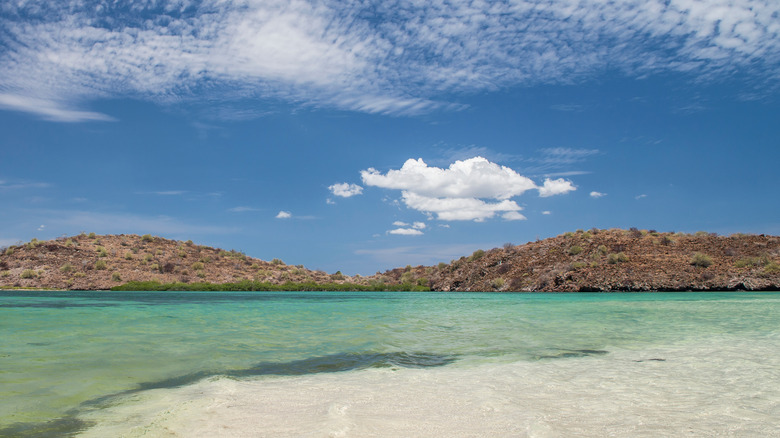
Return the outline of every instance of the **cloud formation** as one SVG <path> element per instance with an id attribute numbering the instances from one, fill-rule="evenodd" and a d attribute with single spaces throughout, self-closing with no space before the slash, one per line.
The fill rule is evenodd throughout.
<path id="1" fill-rule="evenodd" d="M 420 2 L 408 0 L 189 0 L 129 0 L 115 3 L 95 0 L 29 0 L 1 4 L 0 18 L 0 104 L 2 108 L 35 113 L 46 119 L 64 121 L 112 120 L 109 116 L 84 109 L 94 99 L 132 97 L 163 103 L 201 98 L 231 100 L 267 98 L 373 113 L 412 115 L 458 104 L 436 101 L 436 96 L 542 83 L 571 83 L 586 80 L 610 70 L 632 77 L 680 71 L 695 80 L 748 77 L 756 88 L 775 83 L 780 75 L 780 3 L 773 0 L 557 0 L 505 0 L 481 4 L 466 0 Z"/>
<path id="2" fill-rule="evenodd" d="M 605 194 L 607 193 L 603 193 L 596 191 L 591 191 L 589 195 L 591 197 L 595 198 L 599 198 L 607 195 Z"/>
<path id="3" fill-rule="evenodd" d="M 422 230 L 426 228 L 426 224 L 423 222 L 414 222 L 410 224 L 400 221 L 394 221 L 393 225 L 400 228 L 393 229 L 387 232 L 388 234 L 401 235 L 422 235 L 423 231 Z"/>
<path id="4" fill-rule="evenodd" d="M 288 219 L 292 217 L 292 214 L 288 211 L 280 211 L 275 217 L 275 218 L 280 219 Z"/>
<path id="5" fill-rule="evenodd" d="M 364 185 L 402 191 L 402 200 L 407 207 L 432 215 L 436 214 L 437 219 L 446 221 L 463 220 L 472 220 L 480 222 L 494 217 L 500 213 L 505 220 L 521 220 L 526 218 L 518 212 L 523 208 L 510 198 L 523 194 L 527 191 L 536 189 L 541 197 L 563 194 L 576 189 L 571 182 L 563 179 L 552 180 L 546 179 L 542 186 L 538 186 L 530 179 L 519 174 L 510 168 L 493 163 L 482 157 L 474 157 L 461 161 L 455 161 L 446 169 L 428 166 L 422 159 L 408 159 L 399 170 L 390 170 L 384 174 L 372 168 L 360 172 Z"/>
<path id="6" fill-rule="evenodd" d="M 346 198 L 362 194 L 363 189 L 360 185 L 345 183 L 339 183 L 329 186 L 328 188 L 333 195 Z"/>

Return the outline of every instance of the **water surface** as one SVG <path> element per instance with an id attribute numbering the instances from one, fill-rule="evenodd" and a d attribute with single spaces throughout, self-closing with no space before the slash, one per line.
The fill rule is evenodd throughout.
<path id="1" fill-rule="evenodd" d="M 73 433 L 97 436 L 209 435 L 230 428 L 233 436 L 425 435 L 432 436 L 614 434 L 651 435 L 689 430 L 693 436 L 733 431 L 771 436 L 780 417 L 780 385 L 766 385 L 780 380 L 780 293 L 487 294 L 483 293 L 113 292 L 45 292 L 13 291 L 0 293 L 0 436 L 56 436 Z"/>

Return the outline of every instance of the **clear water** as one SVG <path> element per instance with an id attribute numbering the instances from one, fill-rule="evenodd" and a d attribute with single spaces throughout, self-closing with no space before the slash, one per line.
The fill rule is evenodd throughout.
<path id="1" fill-rule="evenodd" d="M 483 294 L 475 293 L 338 293 L 48 292 L 0 291 L 0 436 L 332 436 L 644 436 L 673 435 L 780 436 L 780 293 Z"/>

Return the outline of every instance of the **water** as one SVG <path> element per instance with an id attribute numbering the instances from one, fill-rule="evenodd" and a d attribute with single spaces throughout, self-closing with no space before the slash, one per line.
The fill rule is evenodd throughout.
<path id="1" fill-rule="evenodd" d="M 390 293 L 314 293 L 42 292 L 0 291 L 0 436 L 479 436 L 780 436 L 780 293 L 568 294 Z"/>

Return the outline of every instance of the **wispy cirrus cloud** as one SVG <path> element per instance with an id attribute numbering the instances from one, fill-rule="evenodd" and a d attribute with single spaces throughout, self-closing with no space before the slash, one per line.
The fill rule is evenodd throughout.
<path id="1" fill-rule="evenodd" d="M 770 0 L 623 0 L 612 2 L 597 0 L 508 0 L 479 4 L 464 0 L 442 2 L 331 0 L 266 0 L 177 0 L 109 2 L 94 0 L 31 0 L 0 6 L 0 108 L 34 113 L 54 121 L 111 120 L 110 116 L 85 109 L 95 98 L 136 97 L 163 103 L 200 98 L 229 100 L 273 98 L 304 104 L 383 114 L 417 114 L 445 107 L 458 108 L 457 102 L 440 102 L 436 96 L 543 83 L 573 83 L 597 76 L 608 70 L 635 77 L 668 72 L 683 72 L 695 80 L 718 80 L 739 74 L 757 86 L 776 83 L 780 69 L 780 3 Z"/>

